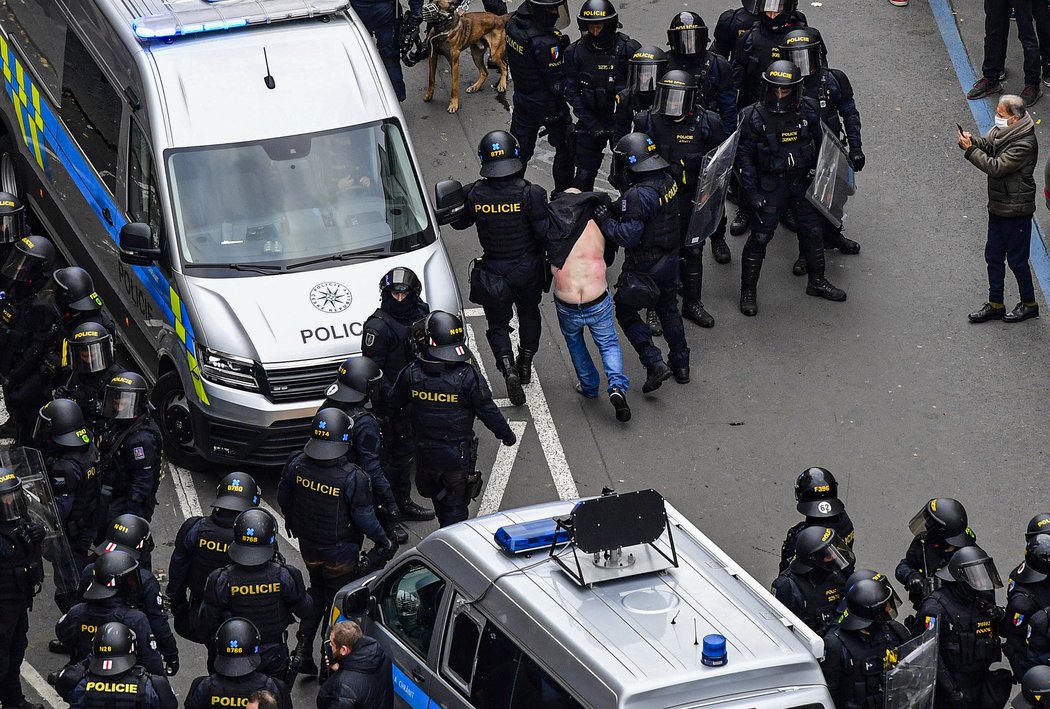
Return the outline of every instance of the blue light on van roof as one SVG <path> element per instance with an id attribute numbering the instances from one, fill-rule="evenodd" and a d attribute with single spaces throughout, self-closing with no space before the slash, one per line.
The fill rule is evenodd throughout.
<path id="1" fill-rule="evenodd" d="M 325 16 L 344 12 L 349 5 L 349 0 L 268 0 L 264 3 L 257 0 L 209 0 L 205 4 L 199 0 L 168 0 L 162 13 L 140 17 L 132 21 L 133 32 L 141 39 L 163 39 L 197 33 L 243 28 L 249 25 L 265 25 L 280 21 L 295 20 Z"/>
<path id="2" fill-rule="evenodd" d="M 552 519 L 545 519 L 505 526 L 498 529 L 494 535 L 496 543 L 505 551 L 511 554 L 518 554 L 539 549 L 549 548 L 554 544 L 564 544 L 569 542 L 569 535 L 566 529 L 557 530 L 556 522 Z"/>
<path id="3" fill-rule="evenodd" d="M 234 18 L 187 25 L 178 25 L 158 26 L 159 23 L 141 22 L 152 18 L 139 18 L 132 23 L 136 36 L 142 39 L 150 39 L 165 38 L 210 31 L 228 30 L 247 26 L 250 22 L 245 18 Z"/>

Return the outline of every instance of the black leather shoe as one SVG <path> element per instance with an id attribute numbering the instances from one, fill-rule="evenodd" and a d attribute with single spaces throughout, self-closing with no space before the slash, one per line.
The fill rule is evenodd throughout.
<path id="1" fill-rule="evenodd" d="M 661 324 L 658 316 L 655 310 L 650 308 L 646 313 L 646 322 L 650 330 L 653 337 L 657 337 L 662 336 L 663 333 Z"/>
<path id="2" fill-rule="evenodd" d="M 627 402 L 626 395 L 620 387 L 614 386 L 609 394 L 609 399 L 615 410 L 615 414 L 618 421 L 623 422 L 628 422 L 631 418 L 631 410 Z"/>
<path id="3" fill-rule="evenodd" d="M 747 232 L 750 228 L 750 216 L 748 212 L 745 208 L 739 208 L 735 217 L 730 226 L 730 233 L 734 236 L 741 236 Z"/>
<path id="4" fill-rule="evenodd" d="M 414 521 L 429 521 L 435 519 L 435 514 L 433 510 L 423 507 L 410 499 L 397 502 L 402 519 Z"/>
<path id="5" fill-rule="evenodd" d="M 688 366 L 684 367 L 678 367 L 673 369 L 673 375 L 676 382 L 680 384 L 686 384 L 690 382 L 690 372 Z"/>
<path id="6" fill-rule="evenodd" d="M 1033 305 L 1027 305 L 1023 303 L 1018 303 L 1014 309 L 1002 316 L 1003 322 L 1010 323 L 1020 322 L 1032 318 L 1039 317 L 1039 308 L 1037 304 Z"/>
<path id="7" fill-rule="evenodd" d="M 69 654 L 69 646 L 57 639 L 52 639 L 48 644 L 48 651 L 55 654 Z"/>
<path id="8" fill-rule="evenodd" d="M 757 294 L 753 291 L 742 291 L 740 297 L 740 312 L 746 316 L 754 316 L 758 314 L 757 299 Z"/>
<path id="9" fill-rule="evenodd" d="M 682 310 L 683 317 L 701 327 L 710 328 L 714 326 L 715 322 L 714 318 L 708 313 L 700 301 L 683 303 Z"/>
<path id="10" fill-rule="evenodd" d="M 804 255 L 799 255 L 792 267 L 792 273 L 796 276 L 802 276 L 807 274 L 808 268 Z"/>
<path id="11" fill-rule="evenodd" d="M 811 281 L 806 288 L 806 294 L 809 295 L 823 298 L 830 301 L 841 302 L 847 300 L 847 293 L 841 289 L 837 288 L 825 279 L 815 282 Z"/>
<path id="12" fill-rule="evenodd" d="M 727 264 L 731 262 L 732 258 L 730 249 L 724 237 L 716 239 L 712 237 L 711 242 L 711 251 L 716 262 L 720 264 Z"/>
<path id="13" fill-rule="evenodd" d="M 978 311 L 968 314 L 968 320 L 972 323 L 978 324 L 995 319 L 1004 319 L 1006 311 L 1004 306 L 994 307 L 989 303 L 986 302 Z"/>
<path id="14" fill-rule="evenodd" d="M 647 367 L 647 378 L 642 387 L 642 393 L 648 393 L 654 391 L 660 387 L 662 383 L 673 376 L 672 369 L 662 360 Z"/>
<path id="15" fill-rule="evenodd" d="M 388 536 L 392 536 L 394 538 L 398 545 L 403 545 L 407 543 L 409 538 L 407 532 L 399 525 L 395 524 L 391 529 L 386 530 Z M 309 674 L 316 674 L 316 668 L 315 671 Z"/>

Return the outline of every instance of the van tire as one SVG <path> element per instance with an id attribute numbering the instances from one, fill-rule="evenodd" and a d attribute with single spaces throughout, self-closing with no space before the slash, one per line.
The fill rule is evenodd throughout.
<path id="1" fill-rule="evenodd" d="M 169 371 L 161 376 L 154 386 L 151 399 L 157 414 L 157 421 L 162 433 L 164 451 L 169 461 L 174 465 L 191 470 L 206 470 L 207 463 L 194 446 L 196 435 L 193 430 L 188 401 L 181 380 L 177 371 Z"/>

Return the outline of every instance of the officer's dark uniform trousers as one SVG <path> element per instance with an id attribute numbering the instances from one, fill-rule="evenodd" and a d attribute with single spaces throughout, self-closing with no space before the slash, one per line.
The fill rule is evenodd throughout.
<path id="1" fill-rule="evenodd" d="M 398 39 L 398 0 L 351 0 L 351 6 L 360 18 L 368 33 L 374 36 L 380 56 L 398 99 L 403 101 L 406 96 L 406 91 L 400 59 Z M 421 1 L 409 3 L 420 6 L 415 11 L 421 15 Z"/>
<path id="2" fill-rule="evenodd" d="M 28 610 L 32 603 L 35 583 L 42 581 L 42 564 L 39 545 L 32 549 L 17 533 L 15 524 L 10 522 L 0 522 L 0 704 L 11 707 L 20 706 L 25 699 L 20 682 L 20 669 L 28 643 Z"/>

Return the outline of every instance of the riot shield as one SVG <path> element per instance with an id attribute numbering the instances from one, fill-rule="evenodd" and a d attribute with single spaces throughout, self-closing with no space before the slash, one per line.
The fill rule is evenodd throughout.
<path id="1" fill-rule="evenodd" d="M 856 192 L 854 171 L 849 161 L 847 149 L 826 125 L 822 123 L 823 135 L 814 178 L 806 196 L 813 206 L 838 228 L 842 226 L 846 214 L 844 210 L 847 199 Z"/>
<path id="2" fill-rule="evenodd" d="M 52 564 L 56 589 L 60 593 L 75 593 L 79 584 L 79 571 L 74 563 L 69 544 L 52 493 L 42 455 L 37 449 L 17 446 L 1 446 L 0 451 L 0 466 L 11 468 L 22 483 L 30 518 L 45 529 L 45 536 L 42 546 L 43 557 Z"/>
<path id="3" fill-rule="evenodd" d="M 894 666 L 887 670 L 885 677 L 885 709 L 931 709 L 934 705 L 934 694 L 937 676 L 938 643 L 936 627 L 925 632 L 920 636 L 901 645 L 892 655 L 896 662 Z"/>
<path id="4" fill-rule="evenodd" d="M 697 245 L 714 233 L 725 212 L 725 203 L 730 177 L 734 163 L 739 139 L 739 131 L 735 131 L 730 137 L 704 157 L 704 167 L 699 178 L 694 199 L 694 208 L 690 221 L 686 239 L 686 245 Z"/>

